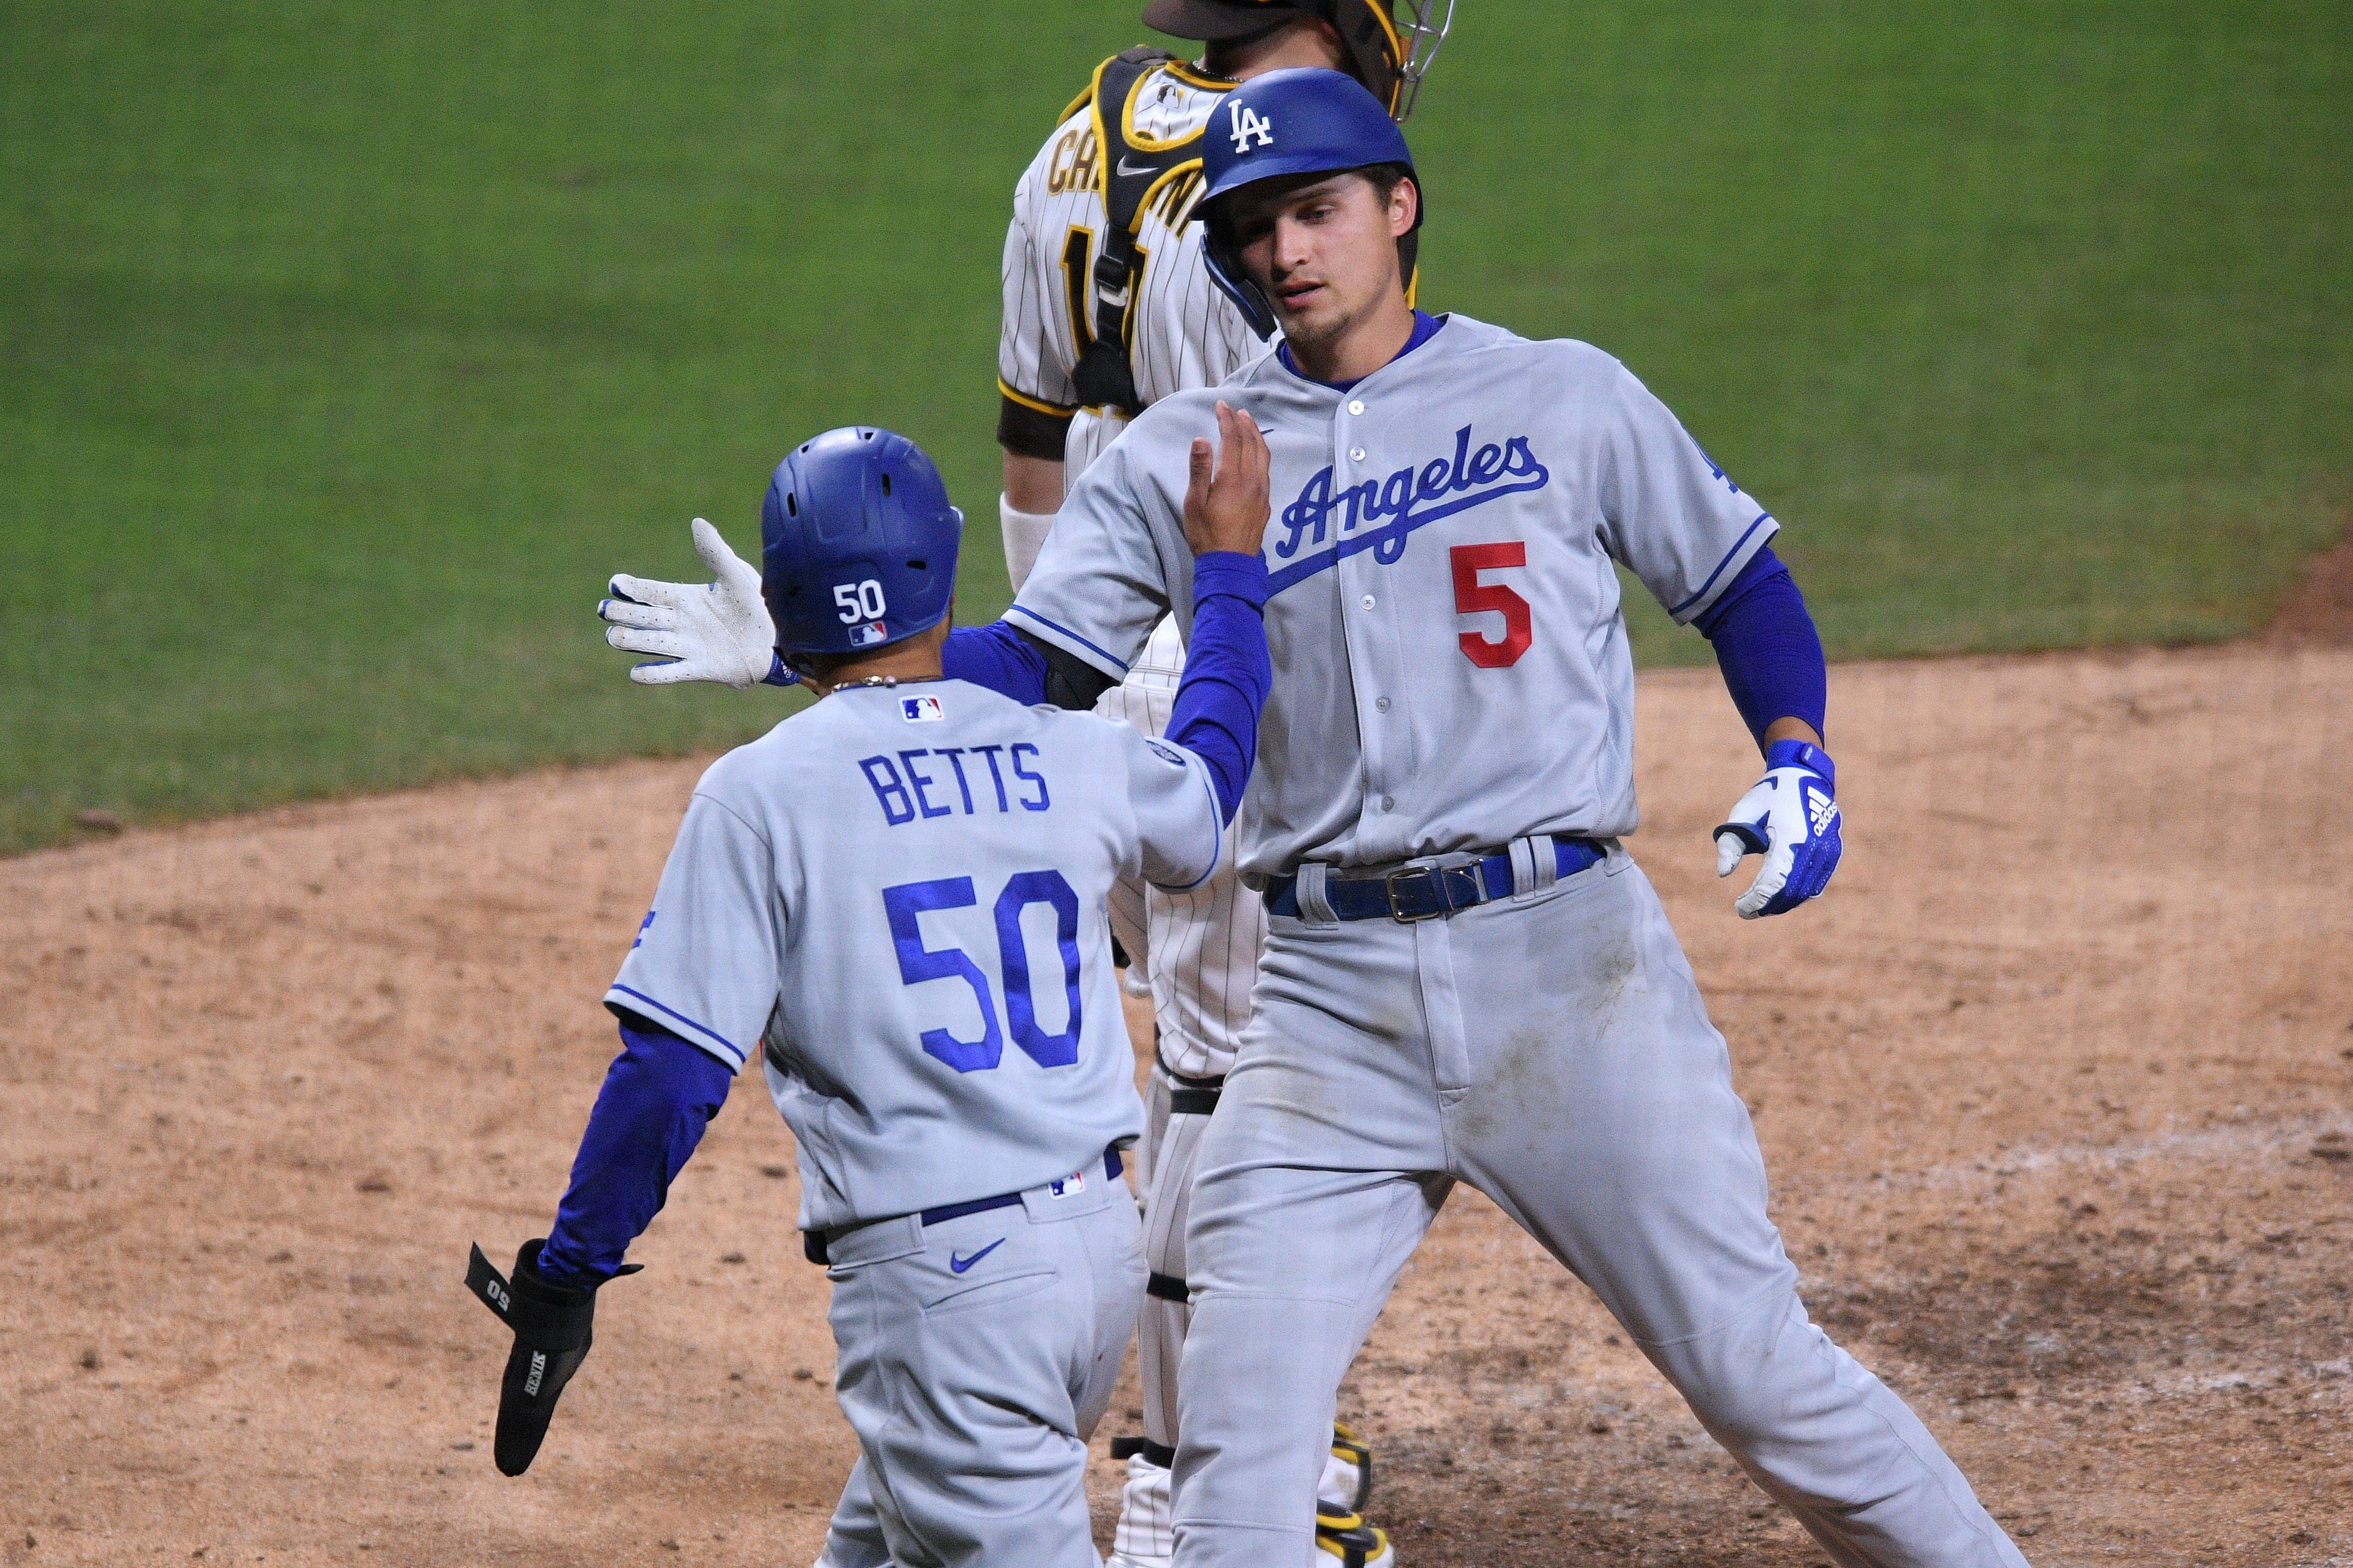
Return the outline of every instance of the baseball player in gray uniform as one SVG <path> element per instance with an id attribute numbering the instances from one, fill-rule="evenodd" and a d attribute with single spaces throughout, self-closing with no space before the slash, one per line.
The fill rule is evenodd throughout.
<path id="1" fill-rule="evenodd" d="M 1183 889 L 1210 875 L 1250 772 L 1269 674 L 1263 639 L 1265 446 L 1247 419 L 1225 415 L 1219 458 L 1205 441 L 1188 510 L 1197 640 L 1165 739 L 944 678 L 941 660 L 962 521 L 925 455 L 887 430 L 839 429 L 804 444 L 777 468 L 764 507 L 764 589 L 783 654 L 824 700 L 712 765 L 696 788 L 649 911 L 605 1001 L 622 1021 L 625 1048 L 596 1105 L 556 1225 L 501 1277 L 476 1251 L 469 1283 L 514 1331 L 494 1450 L 501 1471 L 521 1474 L 588 1346 L 596 1291 L 614 1277 L 739 1070 L 756 1056 L 798 1146 L 808 1250 L 829 1266 L 839 1401 L 861 1444 L 847 1508 L 860 1535 L 875 1521 L 900 1568 L 1018 1563 L 1096 1568 L 1084 1489 L 1086 1442 L 1110 1395 L 1145 1282 L 1138 1219 L 1119 1169 L 1143 1122 L 1102 916 L 1108 889 L 1123 874 Z"/>
<path id="2" fill-rule="evenodd" d="M 1286 341 L 1211 393 L 1180 393 L 1156 402 L 1076 483 L 1006 624 L 1113 682 L 1164 615 L 1194 616 L 1179 524 L 1188 449 L 1223 398 L 1267 432 L 1275 504 L 1267 624 L 1277 679 L 1263 722 L 1264 765 L 1237 822 L 1240 865 L 1271 916 L 1251 1022 L 1201 1150 L 1186 1242 L 1194 1320 L 1185 1345 L 1174 1515 L 1180 1568 L 1312 1563 L 1317 1544 L 1292 1501 L 1321 1467 L 1338 1381 L 1452 1184 L 1473 1184 L 1590 1286 L 1725 1448 L 1843 1564 L 2019 1565 L 2024 1561 L 1913 1412 L 1810 1322 L 1768 1210 L 1762 1158 L 1725 1051 L 1655 893 L 1619 843 L 1634 826 L 1631 672 L 1615 564 L 1712 639 L 1767 768 L 1716 835 L 1720 874 L 1757 851 L 1765 868 L 1736 906 L 1743 916 L 1778 915 L 1821 891 L 1839 853 L 1833 765 L 1822 750 L 1820 646 L 1768 543 L 1778 524 L 1720 470 L 1628 370 L 1597 349 L 1413 311 L 1404 294 L 1396 243 L 1421 222 L 1421 190 L 1402 135 L 1362 88 L 1333 71 L 1266 74 L 1227 96 L 1211 128 L 1201 201 L 1213 270 L 1255 322 Z"/>
<path id="3" fill-rule="evenodd" d="M 1240 82 L 1291 65 L 1319 64 L 1347 70 L 1402 121 L 1451 24 L 1452 0 L 1151 0 L 1145 25 L 1205 44 L 1197 63 L 1150 47 L 1103 61 L 1018 181 L 1003 256 L 997 435 L 1004 450 L 1000 522 L 1012 586 L 1020 588 L 1065 493 L 1066 476 L 1083 472 L 1141 408 L 1173 392 L 1215 384 L 1263 350 L 1250 321 L 1213 281 L 1191 209 L 1200 192 L 1203 146 L 1219 104 Z M 1113 1442 L 1129 1468 L 1111 1568 L 1166 1568 L 1172 1547 L 1169 1468 L 1176 1432 L 1178 1362 L 1190 1311 L 1182 1243 L 1193 1160 L 1250 1011 L 1266 919 L 1261 902 L 1239 882 L 1230 850 L 1200 886 L 1173 891 L 1123 879 L 1108 903 L 1112 928 L 1155 1004 L 1156 1045 L 1134 1174 L 1144 1201 L 1149 1283 L 1137 1330 L 1145 1431 Z M 697 548 L 713 569 L 713 587 L 620 577 L 602 608 L 614 647 L 665 656 L 631 672 L 647 685 L 717 678 L 742 688 L 780 670 L 754 574 L 706 523 L 696 526 Z M 1395 1568 L 1388 1536 L 1364 1520 L 1372 1478 L 1371 1453 L 1354 1430 L 1337 1424 L 1316 1492 L 1319 1531 L 1342 1561 Z M 1184 668 L 1184 645 L 1174 620 L 1165 620 L 1095 710 L 1155 736 L 1164 731 Z M 825 1568 L 882 1568 L 879 1544 L 862 1560 L 839 1545 Z"/>

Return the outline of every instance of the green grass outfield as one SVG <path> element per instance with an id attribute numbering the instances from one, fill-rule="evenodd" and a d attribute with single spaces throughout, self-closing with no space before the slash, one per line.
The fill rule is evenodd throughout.
<path id="1" fill-rule="evenodd" d="M 993 511 L 995 283 L 1009 185 L 1093 60 L 1137 38 L 1134 0 L 639 5 L 18 3 L 0 21 L 0 850 L 58 840 L 85 806 L 149 820 L 538 763 L 718 745 L 764 728 L 783 699 L 631 689 L 588 613 L 609 569 L 690 573 L 684 521 L 700 510 L 749 550 L 766 470 L 794 438 L 853 418 L 891 422 L 934 451 L 974 523 L 962 613 L 983 619 L 1005 600 Z M 1771 504 L 1835 655 L 2227 637 L 2253 626 L 2353 497 L 2353 35 L 2337 3 L 1657 4 L 1469 0 L 1412 128 L 1431 195 L 1425 303 L 1605 345 L 1647 378 L 1744 485 Z M 1699 639 L 1645 616 L 1637 629 L 1650 660 L 1704 658 Z"/>

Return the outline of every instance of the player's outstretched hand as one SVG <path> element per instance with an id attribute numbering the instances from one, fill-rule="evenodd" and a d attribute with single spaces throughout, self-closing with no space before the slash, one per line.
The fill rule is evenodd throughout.
<path id="1" fill-rule="evenodd" d="M 708 584 L 681 584 L 616 574 L 597 613 L 610 626 L 606 640 L 615 648 L 653 656 L 661 662 L 638 663 L 630 669 L 630 679 L 645 686 L 708 680 L 743 690 L 758 682 L 792 683 L 776 653 L 774 626 L 763 599 L 759 572 L 736 555 L 712 524 L 698 517 L 691 522 L 695 550 L 713 575 Z"/>
<path id="2" fill-rule="evenodd" d="M 1753 885 L 1736 901 L 1735 909 L 1745 920 L 1782 913 L 1822 892 L 1842 853 L 1841 811 L 1834 799 L 1834 764 L 1819 748 L 1799 740 L 1782 740 L 1767 748 L 1766 775 L 1735 805 L 1730 819 L 1715 829 L 1719 877 L 1728 876 L 1747 854 L 1763 855 L 1764 866 Z"/>
<path id="3" fill-rule="evenodd" d="M 477 1245 L 471 1251 L 467 1287 L 514 1331 L 514 1343 L 502 1375 L 493 1447 L 495 1466 L 504 1476 L 520 1476 L 528 1468 L 542 1443 L 561 1392 L 583 1362 L 591 1345 L 596 1288 L 565 1287 L 542 1277 L 535 1265 L 544 1238 L 526 1241 L 518 1253 L 512 1280 L 501 1278 Z M 637 1266 L 625 1266 L 616 1276 L 638 1271 Z"/>
<path id="4" fill-rule="evenodd" d="M 1187 542 L 1196 555 L 1225 551 L 1251 555 L 1260 553 L 1270 514 L 1270 458 L 1265 438 L 1250 416 L 1221 401 L 1215 405 L 1220 437 L 1215 454 L 1208 438 L 1197 438 L 1191 443 L 1189 480 L 1182 522 Z"/>

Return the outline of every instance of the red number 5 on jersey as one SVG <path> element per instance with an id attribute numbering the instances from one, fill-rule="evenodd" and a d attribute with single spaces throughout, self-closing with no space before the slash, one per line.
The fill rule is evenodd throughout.
<path id="1" fill-rule="evenodd" d="M 1528 602 L 1510 587 L 1480 582 L 1481 572 L 1526 565 L 1526 554 L 1524 542 L 1453 546 L 1450 552 L 1458 614 L 1497 612 L 1504 617 L 1504 636 L 1495 641 L 1478 630 L 1462 632 L 1459 639 L 1463 654 L 1474 664 L 1488 668 L 1510 667 L 1521 658 L 1532 642 L 1531 609 Z"/>

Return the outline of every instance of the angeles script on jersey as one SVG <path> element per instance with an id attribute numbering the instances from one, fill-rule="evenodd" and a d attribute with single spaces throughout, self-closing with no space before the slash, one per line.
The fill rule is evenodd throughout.
<path id="1" fill-rule="evenodd" d="M 1215 389 L 1172 395 L 1147 410 L 1077 483 L 1008 617 L 1118 678 L 1166 608 L 1189 628 L 1191 610 L 1181 518 L 1190 439 L 1215 434 L 1213 405 L 1220 396 L 1250 413 L 1269 437 L 1275 510 L 1265 547 L 1274 591 L 1265 612 L 1275 679 L 1261 729 L 1261 764 L 1236 823 L 1242 871 L 1257 877 L 1287 873 L 1306 858 L 1355 867 L 1501 845 L 1526 833 L 1626 834 L 1637 825 L 1632 773 L 1632 669 L 1612 562 L 1623 563 L 1680 622 L 1702 613 L 1778 525 L 1708 459 L 1668 410 L 1612 357 L 1582 342 L 1531 341 L 1455 314 L 1425 343 L 1343 393 L 1296 375 L 1268 353 Z"/>
<path id="2" fill-rule="evenodd" d="M 644 928 L 606 999 L 652 1019 L 740 1069 L 763 1040 L 770 1090 L 799 1143 L 803 1229 L 835 1227 L 1034 1186 L 1079 1170 L 1141 1133 L 1141 1107 L 1102 912 L 1107 890 L 1123 873 L 1176 888 L 1198 883 L 1218 863 L 1224 830 L 1208 772 L 1190 752 L 1092 715 L 1028 708 L 962 681 L 839 690 L 714 763 L 696 787 Z"/>
<path id="3" fill-rule="evenodd" d="M 1079 402 L 1071 380 L 1081 347 L 1091 339 L 1087 280 L 1107 218 L 1099 179 L 1102 155 L 1090 107 L 1082 103 L 1049 139 L 1018 182 L 1003 259 L 999 378 L 1006 395 L 1054 416 L 1071 413 Z M 1146 405 L 1180 390 L 1215 384 L 1262 347 L 1207 272 L 1202 226 L 1187 221 L 1201 184 L 1197 170 L 1170 179 L 1145 203 L 1136 243 L 1144 259 L 1139 296 L 1133 310 L 1130 359 L 1137 392 Z M 1126 113 L 1141 145 L 1162 145 L 1195 136 L 1234 85 L 1174 61 L 1154 68 L 1139 80 L 1127 105 L 1104 105 L 1105 115 Z M 1086 466 L 1124 425 L 1081 409 L 1071 427 L 1066 459 L 1074 470 Z"/>

